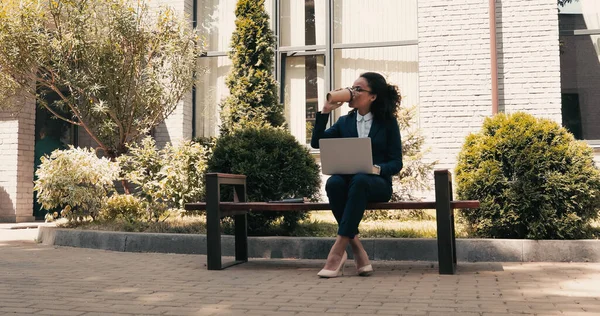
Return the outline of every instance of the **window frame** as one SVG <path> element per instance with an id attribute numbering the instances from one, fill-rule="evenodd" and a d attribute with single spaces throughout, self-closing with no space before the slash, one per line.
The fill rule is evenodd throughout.
<path id="1" fill-rule="evenodd" d="M 276 12 L 275 19 L 275 34 L 277 38 L 276 53 L 276 80 L 280 83 L 284 82 L 285 76 L 285 58 L 291 56 L 324 55 L 325 69 L 325 90 L 330 92 L 335 86 L 334 69 L 336 62 L 334 55 L 334 50 L 341 49 L 350 49 L 373 48 L 387 47 L 418 46 L 418 38 L 413 40 L 390 41 L 378 42 L 348 43 L 334 43 L 333 33 L 335 20 L 334 17 L 334 0 L 327 0 L 325 16 L 326 33 L 325 36 L 325 45 L 287 46 L 281 46 L 280 30 L 281 26 L 280 1 L 291 1 L 289 0 L 276 0 L 274 3 L 276 7 L 274 12 Z M 340 117 L 339 113 L 334 113 L 330 118 L 328 125 L 329 127 Z M 280 84 L 280 100 L 283 104 L 283 99 L 285 95 L 285 84 Z M 311 153 L 318 153 L 320 150 L 310 148 Z"/>
<path id="2" fill-rule="evenodd" d="M 581 36 L 600 35 L 600 28 L 598 29 L 573 29 L 559 30 L 559 38 L 563 36 L 572 36 L 574 37 Z M 600 151 L 600 138 L 596 139 L 581 139 L 597 151 Z M 557 19 L 560 19 L 560 15 L 563 14 L 559 12 L 557 15 Z M 561 96 L 563 93 L 563 88 L 561 82 Z M 573 13 L 564 14 L 564 15 L 569 15 Z M 562 106 L 562 100 L 561 103 Z M 560 20 L 559 23 L 560 25 Z M 562 117 L 562 112 L 561 115 Z"/>

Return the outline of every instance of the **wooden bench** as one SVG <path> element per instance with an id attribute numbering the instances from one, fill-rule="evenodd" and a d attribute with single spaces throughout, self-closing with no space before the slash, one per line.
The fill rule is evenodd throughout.
<path id="1" fill-rule="evenodd" d="M 286 203 L 246 202 L 246 175 L 240 175 L 217 173 L 208 173 L 206 177 L 206 203 L 189 203 L 185 205 L 185 210 L 206 210 L 207 232 L 207 270 L 220 270 L 236 264 L 248 262 L 247 213 L 253 211 L 299 211 L 330 210 L 329 203 Z M 435 182 L 435 201 L 371 203 L 367 206 L 367 210 L 387 210 L 436 209 L 439 274 L 454 274 L 456 270 L 456 251 L 454 217 L 454 209 L 477 208 L 481 205 L 478 201 L 453 201 L 452 196 L 452 186 L 451 173 L 447 170 L 436 170 L 434 174 Z M 220 221 L 225 216 L 233 216 L 234 221 L 235 261 L 228 263 L 222 264 Z M 220 202 L 220 189 L 221 185 L 232 185 L 234 189 L 234 202 Z"/>

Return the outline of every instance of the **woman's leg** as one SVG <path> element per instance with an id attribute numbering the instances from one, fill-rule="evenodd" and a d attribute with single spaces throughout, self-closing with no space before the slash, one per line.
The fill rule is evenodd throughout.
<path id="1" fill-rule="evenodd" d="M 346 204 L 348 189 L 348 177 L 340 175 L 333 175 L 326 181 L 326 190 L 332 212 L 338 224 L 341 222 Z M 348 237 L 337 236 L 336 241 L 329 252 L 324 270 L 335 270 L 338 268 L 344 252 L 349 241 Z"/>
<path id="2" fill-rule="evenodd" d="M 330 194 L 330 190 L 342 188 L 340 179 L 346 183 L 345 178 L 341 176 L 332 182 L 328 181 L 327 185 L 329 186 L 328 193 L 332 209 L 336 208 L 334 213 L 339 224 L 338 236 L 335 243 L 331 249 L 324 269 L 329 270 L 334 270 L 339 267 L 340 261 L 348 243 L 352 244 L 353 251 L 357 257 L 360 268 L 361 267 L 368 264 L 368 257 L 359 240 L 351 241 L 358 232 L 358 225 L 362 219 L 367 202 L 384 201 L 388 201 L 391 197 L 392 190 L 390 184 L 384 179 L 378 176 L 363 174 L 353 175 L 348 184 L 346 199 L 343 203 L 332 205 L 332 196 L 335 201 L 333 203 L 341 201 L 336 199 L 341 197 L 341 191 L 331 192 L 339 194 Z M 342 214 L 341 219 L 338 219 L 339 211 L 338 207 L 344 204 L 344 208 Z M 334 187 L 334 183 L 339 184 Z"/>
<path id="3" fill-rule="evenodd" d="M 352 239 L 358 232 L 358 226 L 364 214 L 368 202 L 387 202 L 391 198 L 392 190 L 390 183 L 380 176 L 365 174 L 358 174 L 353 176 L 349 182 L 348 189 L 347 199 L 343 214 L 342 219 L 339 223 L 338 235 L 345 236 Z"/>
<path id="4" fill-rule="evenodd" d="M 341 222 L 345 207 L 346 203 L 348 190 L 348 186 L 347 177 L 339 175 L 332 175 L 327 181 L 325 186 L 331 209 L 336 220 L 338 224 Z"/>
<path id="5" fill-rule="evenodd" d="M 367 202 L 387 202 L 391 197 L 392 192 L 391 187 L 387 181 L 380 177 L 372 175 L 356 175 L 350 183 L 349 194 L 359 201 L 360 205 L 364 205 L 360 209 L 350 207 L 346 208 L 345 212 L 354 212 L 349 214 L 355 216 L 349 216 L 343 225 L 353 225 L 349 227 L 344 227 L 345 230 L 350 231 L 354 230 L 358 235 L 358 225 L 362 219 Z M 368 255 L 357 235 L 350 239 L 350 243 L 356 263 L 357 269 L 370 265 Z M 349 198 L 348 206 L 352 205 L 350 201 L 353 198 Z M 342 225 L 340 225 L 340 230 L 342 229 Z M 368 276 L 368 271 L 362 271 L 367 273 Z"/>
<path id="6" fill-rule="evenodd" d="M 358 235 L 357 235 L 352 239 L 350 239 L 350 244 L 357 264 L 357 268 L 363 267 L 369 265 L 370 263 L 367 252 L 366 251 L 363 246 L 358 237 Z"/>
<path id="7" fill-rule="evenodd" d="M 326 263 L 323 269 L 328 270 L 336 270 L 339 266 L 341 262 L 343 255 L 350 240 L 350 238 L 348 237 L 338 235 L 335 242 L 330 251 L 328 255 Z"/>

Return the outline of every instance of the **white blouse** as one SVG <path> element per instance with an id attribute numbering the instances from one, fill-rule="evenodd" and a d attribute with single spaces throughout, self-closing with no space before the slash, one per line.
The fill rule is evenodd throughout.
<path id="1" fill-rule="evenodd" d="M 361 138 L 367 138 L 370 131 L 372 125 L 373 115 L 371 112 L 368 113 L 363 116 L 357 113 L 356 114 L 358 137 Z"/>

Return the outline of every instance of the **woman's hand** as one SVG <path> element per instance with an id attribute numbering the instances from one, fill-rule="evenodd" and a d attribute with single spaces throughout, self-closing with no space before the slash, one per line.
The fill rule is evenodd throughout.
<path id="1" fill-rule="evenodd" d="M 339 107 L 344 103 L 342 102 L 329 102 L 328 100 L 329 98 L 326 99 L 325 104 L 321 112 L 323 114 L 327 114 Z M 339 91 L 345 89 L 343 88 L 339 88 L 335 90 L 333 91 Z"/>
<path id="2" fill-rule="evenodd" d="M 327 114 L 339 107 L 344 103 L 332 103 L 325 101 L 325 104 L 321 112 L 323 114 Z"/>

